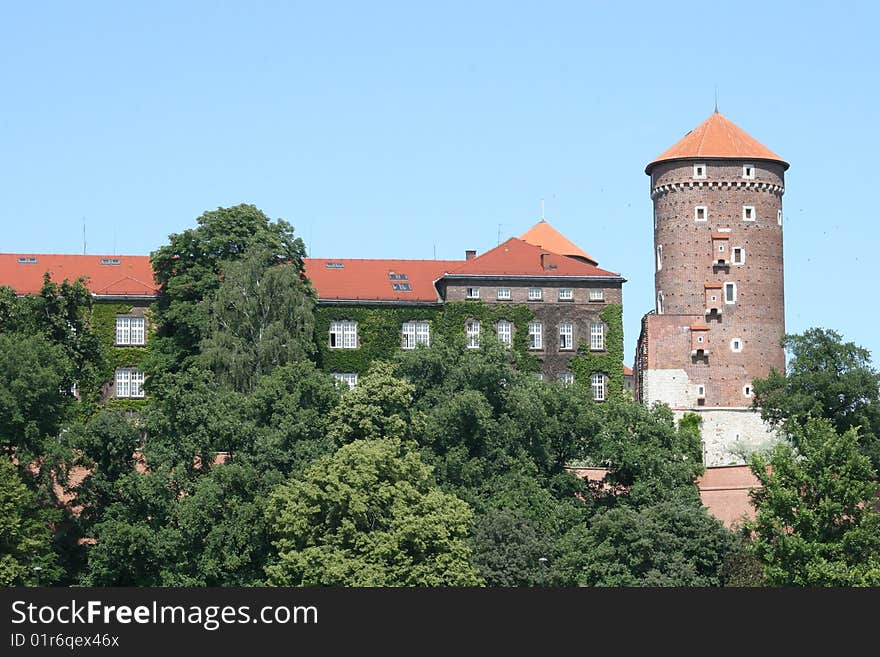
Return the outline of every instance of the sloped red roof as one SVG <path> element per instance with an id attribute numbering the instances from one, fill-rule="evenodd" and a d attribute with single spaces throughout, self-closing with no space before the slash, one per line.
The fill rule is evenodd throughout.
<path id="1" fill-rule="evenodd" d="M 770 150 L 718 112 L 715 112 L 696 128 L 687 133 L 682 139 L 661 154 L 646 167 L 646 173 L 649 173 L 652 166 L 662 161 L 699 158 L 704 159 L 733 159 L 746 160 L 750 159 L 773 160 L 781 163 L 788 169 L 788 164 L 778 155 Z"/>
<path id="2" fill-rule="evenodd" d="M 633 371 L 630 367 L 625 364 L 623 366 L 624 375 L 627 376 L 631 376 L 633 375 Z"/>
<path id="3" fill-rule="evenodd" d="M 512 238 L 481 255 L 465 262 L 455 269 L 449 271 L 449 274 L 460 275 L 563 276 L 620 278 L 619 274 L 601 269 L 585 262 L 541 248 L 521 239 Z"/>
<path id="4" fill-rule="evenodd" d="M 82 276 L 88 277 L 86 284 L 90 292 L 95 295 L 150 296 L 158 294 L 158 287 L 154 281 L 149 256 L 113 255 L 20 254 L 0 254 L 0 285 L 12 287 L 18 294 L 37 294 L 42 287 L 44 273 L 49 272 L 53 281 L 59 283 L 66 279 L 72 281 Z M 102 264 L 102 261 L 115 263 L 119 264 Z"/>
<path id="5" fill-rule="evenodd" d="M 396 301 L 407 302 L 439 302 L 439 297 L 433 283 L 446 272 L 461 265 L 464 261 L 424 260 L 346 259 L 318 258 L 304 258 L 305 272 L 322 300 Z M 395 290 L 393 284 L 409 284 L 411 291 Z M 405 279 L 400 278 L 392 279 L 390 274 L 405 275 Z"/>
<path id="6" fill-rule="evenodd" d="M 592 264 L 596 266 L 599 262 L 587 254 L 581 249 L 549 224 L 546 220 L 542 220 L 530 229 L 519 238 L 524 241 L 552 252 L 568 256 L 584 258 Z"/>

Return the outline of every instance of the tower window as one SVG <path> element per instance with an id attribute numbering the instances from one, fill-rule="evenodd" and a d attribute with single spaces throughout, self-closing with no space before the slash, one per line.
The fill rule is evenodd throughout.
<path id="1" fill-rule="evenodd" d="M 657 263 L 656 267 L 658 271 L 662 270 L 662 263 L 663 249 L 662 245 L 657 245 Z"/>
<path id="2" fill-rule="evenodd" d="M 734 304 L 736 301 L 736 284 L 732 282 L 728 282 L 724 284 L 725 303 L 730 304 Z"/>
<path id="3" fill-rule="evenodd" d="M 753 392 L 751 385 L 747 384 L 743 387 L 743 395 L 746 397 L 751 397 Z"/>
<path id="4" fill-rule="evenodd" d="M 705 384 L 698 384 L 696 387 L 697 397 L 701 399 L 705 398 L 706 388 Z"/>
<path id="5" fill-rule="evenodd" d="M 706 206 L 696 206 L 695 209 L 695 221 L 702 222 L 707 221 L 708 217 L 708 212 Z"/>
<path id="6" fill-rule="evenodd" d="M 657 314 L 661 315 L 663 314 L 664 296 L 662 291 L 658 291 L 657 298 Z"/>
<path id="7" fill-rule="evenodd" d="M 745 179 L 754 179 L 755 175 L 755 170 L 753 165 L 749 164 L 743 165 L 743 170 L 742 177 Z"/>
<path id="8" fill-rule="evenodd" d="M 694 170 L 693 177 L 696 179 L 705 179 L 707 176 L 707 172 L 706 165 L 702 164 L 694 164 Z"/>
<path id="9" fill-rule="evenodd" d="M 777 222 L 780 227 L 782 224 L 782 210 L 778 210 L 777 213 Z"/>
<path id="10" fill-rule="evenodd" d="M 754 221 L 756 217 L 755 210 L 754 206 L 743 206 L 743 221 Z"/>
<path id="11" fill-rule="evenodd" d="M 744 248 L 740 247 L 734 247 L 732 250 L 732 260 L 734 265 L 743 265 L 745 261 L 745 253 Z"/>
<path id="12" fill-rule="evenodd" d="M 737 353 L 741 352 L 743 349 L 743 343 L 741 338 L 735 337 L 731 339 L 730 346 L 732 352 Z"/>

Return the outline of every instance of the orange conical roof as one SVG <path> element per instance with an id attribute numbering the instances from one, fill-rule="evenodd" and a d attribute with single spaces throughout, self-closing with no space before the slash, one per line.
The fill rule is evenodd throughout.
<path id="1" fill-rule="evenodd" d="M 699 126 L 686 134 L 680 141 L 664 152 L 646 167 L 647 174 L 652 166 L 662 161 L 699 158 L 706 159 L 731 159 L 746 160 L 750 159 L 771 160 L 782 163 L 787 170 L 788 164 L 781 157 L 764 146 L 721 114 L 716 111 Z"/>
<path id="2" fill-rule="evenodd" d="M 593 265 L 598 265 L 597 261 L 586 253 L 555 229 L 543 219 L 520 237 L 523 241 L 555 253 L 581 259 Z"/>

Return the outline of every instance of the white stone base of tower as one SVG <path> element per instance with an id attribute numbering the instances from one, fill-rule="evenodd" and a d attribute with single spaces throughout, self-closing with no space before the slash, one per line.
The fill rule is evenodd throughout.
<path id="1" fill-rule="evenodd" d="M 675 419 L 679 419 L 686 413 L 694 413 L 702 419 L 700 427 L 703 443 L 704 466 L 709 467 L 740 465 L 746 464 L 753 452 L 769 450 L 779 439 L 777 433 L 761 419 L 760 412 L 750 408 L 693 408 L 691 409 L 674 409 Z"/>

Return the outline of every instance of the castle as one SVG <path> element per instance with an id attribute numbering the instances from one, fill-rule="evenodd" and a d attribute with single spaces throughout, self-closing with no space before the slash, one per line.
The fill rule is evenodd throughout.
<path id="1" fill-rule="evenodd" d="M 766 377 L 772 368 L 784 372 L 785 358 L 781 340 L 784 334 L 783 231 L 782 197 L 787 163 L 717 112 L 645 167 L 651 181 L 655 256 L 655 311 L 644 316 L 634 362 L 636 398 L 644 403 L 665 402 L 679 415 L 691 411 L 701 416 L 706 466 L 743 463 L 743 454 L 766 445 L 774 437 L 752 407 L 752 380 Z"/>
<path id="2" fill-rule="evenodd" d="M 752 381 L 786 365 L 781 342 L 784 332 L 782 201 L 787 163 L 716 111 L 708 119 L 646 166 L 654 208 L 655 310 L 643 317 L 632 370 L 623 366 L 622 275 L 610 271 L 543 220 L 522 235 L 479 255 L 469 249 L 462 260 L 406 260 L 305 258 L 305 270 L 317 293 L 316 325 L 320 367 L 351 387 L 374 359 L 390 357 L 395 350 L 429 346 L 437 334 L 461 341 L 462 348 L 478 348 L 486 335 L 521 354 L 539 379 L 569 383 L 579 379 L 596 402 L 628 387 L 642 404 L 667 403 L 678 416 L 691 412 L 701 416 L 706 472 L 700 483 L 704 502 L 715 515 L 730 523 L 749 511 L 748 489 L 757 482 L 743 465 L 745 453 L 774 439 L 752 404 Z M 0 284 L 12 287 L 19 294 L 38 294 L 45 271 L 58 281 L 86 276 L 91 294 L 103 311 L 118 365 L 101 396 L 136 401 L 146 396 L 139 355 L 150 337 L 148 307 L 158 296 L 148 256 L 0 254 Z"/>

